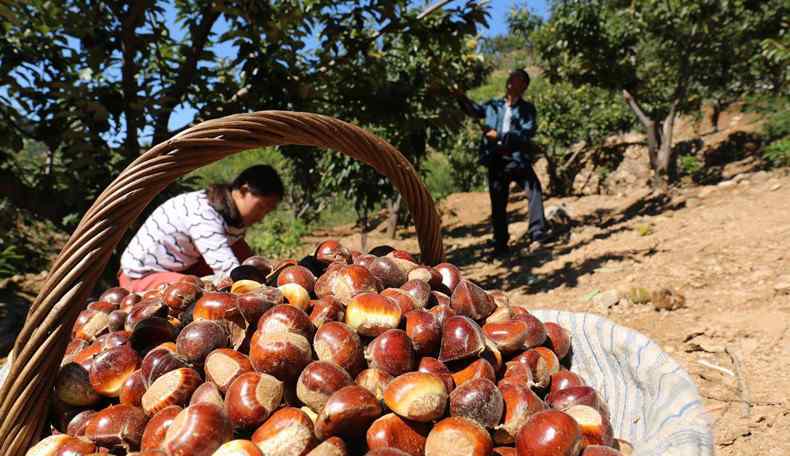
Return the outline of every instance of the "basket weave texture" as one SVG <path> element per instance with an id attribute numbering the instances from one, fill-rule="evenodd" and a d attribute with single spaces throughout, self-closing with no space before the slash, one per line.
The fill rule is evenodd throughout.
<path id="1" fill-rule="evenodd" d="M 435 264 L 443 258 L 439 217 L 431 197 L 409 161 L 395 148 L 376 136 L 358 127 L 336 119 L 316 114 L 279 111 L 262 111 L 257 113 L 234 115 L 201 123 L 154 147 L 136 159 L 102 193 L 87 212 L 52 266 L 39 295 L 31 306 L 27 319 L 13 350 L 13 361 L 0 390 L 0 455 L 9 456 L 22 455 L 38 439 L 46 420 L 49 396 L 74 323 L 125 231 L 157 194 L 176 179 L 196 169 L 246 149 L 278 145 L 304 145 L 336 150 L 369 165 L 388 178 L 403 196 L 414 219 L 423 263 Z"/>

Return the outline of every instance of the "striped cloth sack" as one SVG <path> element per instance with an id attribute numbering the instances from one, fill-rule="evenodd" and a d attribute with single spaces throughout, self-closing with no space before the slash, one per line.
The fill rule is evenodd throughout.
<path id="1" fill-rule="evenodd" d="M 655 343 L 640 333 L 593 314 L 548 310 L 529 310 L 533 315 L 545 322 L 555 322 L 568 330 L 572 339 L 571 370 L 582 376 L 588 384 L 596 389 L 609 407 L 615 437 L 626 440 L 635 446 L 633 456 L 709 456 L 714 454 L 714 442 L 708 418 L 696 386 L 685 371 Z"/>
<path id="2" fill-rule="evenodd" d="M 714 454 L 712 432 L 697 388 L 686 372 L 655 343 L 640 333 L 616 324 L 604 318 L 588 313 L 579 313 L 551 310 L 530 310 L 539 320 L 556 322 L 570 331 L 572 340 L 571 370 L 582 376 L 588 384 L 596 389 L 608 406 L 615 436 L 634 445 L 634 456 L 710 456 Z M 0 369 L 0 386 L 6 376 L 11 356 Z"/>

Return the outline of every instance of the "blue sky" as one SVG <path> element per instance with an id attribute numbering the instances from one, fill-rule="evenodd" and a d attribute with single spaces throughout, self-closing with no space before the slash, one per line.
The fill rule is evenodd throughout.
<path id="1" fill-rule="evenodd" d="M 480 31 L 483 36 L 489 37 L 504 34 L 507 30 L 507 17 L 510 10 L 516 5 L 525 5 L 531 10 L 541 16 L 546 17 L 548 14 L 548 0 L 533 0 L 529 1 L 521 0 L 494 0 L 489 2 L 489 9 L 490 13 L 489 22 L 489 28 Z M 171 130 L 177 129 L 192 121 L 195 113 L 195 110 L 188 106 L 180 105 L 173 114 L 170 121 L 170 126 Z M 223 57 L 233 55 L 234 52 L 229 43 L 213 47 L 216 54 Z M 214 31 L 218 33 L 223 33 L 228 28 L 228 24 L 221 20 L 214 26 Z M 175 22 L 175 12 L 171 10 L 167 12 L 169 21 Z M 449 3 L 447 6 L 453 6 L 454 3 L 462 3 L 458 0 Z M 170 30 L 178 30 L 179 26 L 175 26 Z"/>

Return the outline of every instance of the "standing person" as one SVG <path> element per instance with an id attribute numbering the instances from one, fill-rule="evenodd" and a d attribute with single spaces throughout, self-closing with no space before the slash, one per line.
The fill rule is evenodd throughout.
<path id="1" fill-rule="evenodd" d="M 473 102 L 462 93 L 456 93 L 462 108 L 467 114 L 480 120 L 483 132 L 479 149 L 479 162 L 488 168 L 488 181 L 491 204 L 494 245 L 494 254 L 498 256 L 508 253 L 507 245 L 509 240 L 507 207 L 510 181 L 515 181 L 529 191 L 529 221 L 528 234 L 531 241 L 539 243 L 547 242 L 547 237 L 541 184 L 531 165 L 530 145 L 537 129 L 537 113 L 534 105 L 522 98 L 531 81 L 525 70 L 517 69 L 510 73 L 505 86 L 505 97 L 495 98 L 481 105 Z"/>
<path id="2" fill-rule="evenodd" d="M 247 228 L 260 221 L 278 205 L 284 193 L 283 184 L 278 174 L 271 166 L 258 165 L 246 169 L 231 183 L 210 185 L 207 189 L 178 195 L 168 200 L 157 208 L 142 225 L 121 256 L 121 269 L 118 275 L 120 285 L 131 291 L 142 291 L 153 288 L 161 284 L 173 282 L 188 274 L 200 276 L 212 274 L 219 278 L 228 276 L 231 270 L 253 254 L 244 237 Z"/>

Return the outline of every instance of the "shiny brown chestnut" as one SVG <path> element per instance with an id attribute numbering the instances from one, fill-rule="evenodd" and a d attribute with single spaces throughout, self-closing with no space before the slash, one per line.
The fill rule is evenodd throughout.
<path id="1" fill-rule="evenodd" d="M 506 320 L 501 322 L 489 323 L 484 324 L 482 329 L 486 337 L 494 343 L 500 351 L 506 354 L 514 353 L 525 348 L 525 344 L 529 328 L 526 322 L 519 320 Z"/>
<path id="2" fill-rule="evenodd" d="M 264 313 L 260 318 L 257 324 L 257 331 L 267 334 L 286 331 L 298 334 L 308 339 L 311 338 L 314 332 L 314 327 L 308 315 L 300 308 L 286 304 L 281 304 L 273 307 Z"/>
<path id="3" fill-rule="evenodd" d="M 523 312 L 514 314 L 513 319 L 524 322 L 528 326 L 523 348 L 526 349 L 537 347 L 545 343 L 547 338 L 545 326 L 540 320 L 527 312 Z"/>
<path id="4" fill-rule="evenodd" d="M 352 297 L 360 293 L 369 292 L 378 292 L 379 288 L 377 279 L 364 267 L 356 265 L 348 265 L 337 268 L 335 271 L 328 271 L 316 282 L 315 293 L 320 297 L 327 294 L 331 294 L 342 302 L 348 303 Z M 325 287 L 319 287 L 319 283 L 325 276 L 327 282 Z"/>
<path id="5" fill-rule="evenodd" d="M 196 320 L 184 327 L 178 336 L 176 342 L 178 353 L 184 357 L 189 362 L 196 365 L 201 365 L 204 361 L 206 356 L 215 349 L 228 347 L 230 343 L 229 335 L 226 329 L 218 322 L 211 320 Z"/>
<path id="6" fill-rule="evenodd" d="M 278 287 L 291 283 L 297 284 L 304 288 L 309 293 L 313 293 L 316 278 L 311 270 L 301 265 L 293 265 L 281 270 L 277 277 L 277 283 Z"/>
<path id="7" fill-rule="evenodd" d="M 365 351 L 365 357 L 370 367 L 380 369 L 394 376 L 397 376 L 407 372 L 412 371 L 416 368 L 416 357 L 412 343 L 405 331 L 398 329 L 390 329 L 377 336 L 368 346 Z"/>
<path id="8" fill-rule="evenodd" d="M 169 455 L 209 456 L 224 443 L 232 440 L 232 429 L 229 421 L 222 410 L 211 404 L 200 403 L 200 404 L 191 405 L 180 412 L 174 419 L 167 431 L 161 446 Z"/>
<path id="9" fill-rule="evenodd" d="M 117 304 L 114 304 L 107 301 L 95 301 L 88 304 L 86 308 L 88 310 L 94 310 L 106 313 L 108 314 L 115 310 L 117 310 L 118 306 Z"/>
<path id="10" fill-rule="evenodd" d="M 91 385 L 95 391 L 101 395 L 111 397 L 118 397 L 122 386 L 128 377 L 139 367 L 140 359 L 136 352 L 128 345 L 122 345 L 120 346 L 111 348 L 100 353 L 94 357 L 89 373 L 89 377 Z"/>
<path id="11" fill-rule="evenodd" d="M 76 437 L 80 437 L 84 436 L 86 426 L 88 422 L 93 415 L 97 413 L 95 410 L 84 410 L 73 417 L 69 422 L 66 431 L 67 434 Z"/>
<path id="12" fill-rule="evenodd" d="M 168 313 L 168 309 L 164 304 L 160 298 L 151 298 L 149 299 L 145 299 L 134 305 L 128 313 L 124 325 L 124 330 L 131 332 L 139 321 L 152 317 L 161 317 L 166 318 Z"/>
<path id="13" fill-rule="evenodd" d="M 449 404 L 450 416 L 461 416 L 470 419 L 487 428 L 493 428 L 500 422 L 504 409 L 504 404 L 501 392 L 491 380 L 484 378 L 475 378 L 458 385 L 449 396 Z"/>
<path id="14" fill-rule="evenodd" d="M 352 264 L 361 266 L 368 269 L 371 263 L 378 257 L 374 255 L 368 254 L 360 254 L 352 259 Z"/>
<path id="15" fill-rule="evenodd" d="M 149 317 L 139 321 L 135 326 L 129 339 L 129 341 L 133 349 L 140 353 L 146 353 L 153 348 L 163 343 L 175 341 L 178 335 L 178 329 L 166 319 L 161 317 Z"/>
<path id="16" fill-rule="evenodd" d="M 340 389 L 331 395 L 315 422 L 315 434 L 321 440 L 334 436 L 346 436 L 350 437 L 363 435 L 371 423 L 382 414 L 382 409 L 378 400 L 366 389 L 358 385 L 351 385 Z"/>
<path id="17" fill-rule="evenodd" d="M 439 304 L 432 307 L 428 310 L 434 315 L 439 326 L 443 328 L 445 320 L 451 317 L 456 315 L 455 311 L 450 307 L 449 302 L 449 296 L 447 299 L 447 303 L 443 304 Z"/>
<path id="18" fill-rule="evenodd" d="M 89 372 L 82 365 L 73 362 L 63 366 L 58 373 L 55 383 L 55 396 L 64 403 L 68 405 L 79 407 L 91 406 L 99 402 L 101 398 L 94 389 L 90 381 Z"/>
<path id="19" fill-rule="evenodd" d="M 147 420 L 143 410 L 137 407 L 122 404 L 110 406 L 98 412 L 91 417 L 85 427 L 85 437 L 98 446 L 105 447 L 112 450 L 120 450 L 128 452 L 139 447 Z"/>
<path id="20" fill-rule="evenodd" d="M 166 373 L 155 380 L 148 388 L 143 395 L 141 402 L 143 410 L 147 416 L 151 416 L 168 406 L 175 405 L 185 406 L 195 390 L 202 382 L 200 374 L 192 368 L 179 368 Z"/>
<path id="21" fill-rule="evenodd" d="M 315 412 L 320 413 L 331 395 L 335 392 L 342 388 L 353 384 L 354 382 L 350 375 L 341 367 L 333 363 L 325 361 L 314 361 L 306 366 L 300 374 L 296 384 L 296 394 L 300 401 Z"/>
<path id="22" fill-rule="evenodd" d="M 499 384 L 510 383 L 532 386 L 534 385 L 534 381 L 531 369 L 528 364 L 516 361 L 511 361 L 506 363 L 505 371 Z"/>
<path id="23" fill-rule="evenodd" d="M 518 432 L 530 416 L 547 408 L 546 404 L 532 391 L 528 384 L 513 383 L 502 383 L 498 386 L 502 394 L 504 405 L 504 417 L 503 422 L 495 435 L 495 441 L 499 444 L 511 444 L 514 442 Z"/>
<path id="24" fill-rule="evenodd" d="M 361 371 L 355 378 L 355 383 L 363 387 L 372 393 L 378 401 L 383 401 L 385 388 L 391 382 L 394 377 L 383 370 L 372 368 Z"/>
<path id="25" fill-rule="evenodd" d="M 236 295 L 228 293 L 206 292 L 195 302 L 193 313 L 193 321 L 204 320 L 222 320 L 228 315 L 237 311 Z"/>
<path id="26" fill-rule="evenodd" d="M 250 361 L 255 371 L 271 375 L 284 382 L 291 383 L 295 381 L 302 370 L 312 359 L 312 351 L 308 339 L 301 335 L 293 332 L 282 332 L 265 333 L 258 330 L 253 335 L 250 345 Z"/>
<path id="27" fill-rule="evenodd" d="M 158 378 L 166 373 L 179 368 L 184 368 L 188 367 L 187 360 L 179 354 L 169 349 L 169 347 L 160 345 L 147 353 L 142 361 L 140 370 L 146 387 L 150 386 Z"/>
<path id="28" fill-rule="evenodd" d="M 449 263 L 441 263 L 433 267 L 440 275 L 442 278 L 441 282 L 447 289 L 450 293 L 452 293 L 463 277 L 457 266 Z"/>
<path id="29" fill-rule="evenodd" d="M 563 412 L 555 410 L 545 410 L 534 414 L 529 417 L 518 433 L 516 439 L 517 454 L 522 455 L 549 456 L 577 456 L 581 450 L 581 432 L 579 426 L 573 418 Z"/>
<path id="30" fill-rule="evenodd" d="M 99 301 L 106 301 L 111 303 L 114 305 L 119 306 L 121 302 L 124 298 L 130 294 L 130 291 L 122 287 L 113 287 L 104 291 L 99 297 Z"/>
<path id="31" fill-rule="evenodd" d="M 484 320 L 496 309 L 496 305 L 493 300 L 481 287 L 466 279 L 461 279 L 454 289 L 450 299 L 451 306 L 457 315 L 463 315 L 478 321 Z"/>
<path id="32" fill-rule="evenodd" d="M 488 431 L 477 423 L 471 420 L 461 417 L 449 417 L 438 422 L 431 430 L 426 440 L 425 456 L 490 456 L 493 446 L 493 442 Z"/>
<path id="33" fill-rule="evenodd" d="M 385 448 L 394 448 L 402 451 L 411 456 L 421 456 L 424 450 L 426 438 L 429 431 L 429 426 L 423 423 L 419 423 L 405 420 L 393 413 L 389 413 L 375 420 L 367 431 L 366 437 L 367 445 L 370 450 Z"/>
<path id="34" fill-rule="evenodd" d="M 72 330 L 72 338 L 82 339 L 91 342 L 97 337 L 105 333 L 109 332 L 109 314 L 103 311 L 87 309 L 79 313 Z"/>
<path id="35" fill-rule="evenodd" d="M 250 292 L 237 295 L 236 304 L 239 313 L 244 320 L 250 325 L 256 325 L 263 314 L 274 306 L 283 304 L 284 298 L 281 292 L 277 288 L 271 287 L 261 287 Z"/>
<path id="36" fill-rule="evenodd" d="M 306 289 L 301 285 L 297 283 L 286 283 L 278 287 L 278 289 L 282 294 L 287 304 L 301 310 L 306 312 L 309 308 L 310 304 L 310 295 L 307 289 Z"/>
<path id="37" fill-rule="evenodd" d="M 432 355 L 437 354 L 441 340 L 441 329 L 434 314 L 423 309 L 418 309 L 404 314 L 406 324 L 405 329 L 407 335 L 411 339 L 416 353 L 420 355 Z"/>
<path id="38" fill-rule="evenodd" d="M 431 373 L 440 377 L 444 383 L 447 391 L 449 394 L 454 389 L 455 385 L 452 374 L 447 366 L 436 358 L 430 357 L 424 357 L 419 360 L 418 371 L 421 372 Z"/>
<path id="39" fill-rule="evenodd" d="M 344 263 L 349 263 L 351 259 L 351 252 L 339 242 L 335 240 L 326 240 L 317 245 L 314 256 L 319 262 L 326 264 L 337 262 Z"/>
<path id="40" fill-rule="evenodd" d="M 253 367 L 247 356 L 235 350 L 227 348 L 221 348 L 213 351 L 207 355 L 204 364 L 204 371 L 206 375 L 206 379 L 216 384 L 220 391 L 224 394 L 230 385 L 236 378 L 244 373 L 253 371 Z"/>
<path id="41" fill-rule="evenodd" d="M 566 329 L 555 323 L 551 322 L 546 322 L 544 325 L 547 337 L 547 344 L 550 349 L 552 349 L 560 360 L 564 359 L 570 351 L 571 343 L 570 333 Z"/>
<path id="42" fill-rule="evenodd" d="M 168 286 L 163 293 L 162 299 L 166 306 L 170 308 L 172 312 L 178 313 L 184 311 L 196 302 L 200 298 L 202 290 L 199 286 L 193 283 L 185 282 L 176 282 Z"/>
<path id="43" fill-rule="evenodd" d="M 609 415 L 608 406 L 600 397 L 595 389 L 589 386 L 573 386 L 549 394 L 546 398 L 546 402 L 550 407 L 560 410 L 564 410 L 575 405 L 584 405 L 589 406 L 599 411 L 602 415 L 608 419 Z"/>
<path id="44" fill-rule="evenodd" d="M 549 393 L 553 393 L 560 390 L 576 386 L 585 386 L 586 384 L 580 376 L 568 370 L 560 370 L 560 371 L 552 374 L 551 376 Z"/>
<path id="45" fill-rule="evenodd" d="M 251 441 L 242 439 L 237 439 L 225 443 L 218 448 L 211 456 L 264 456 L 260 449 Z"/>
<path id="46" fill-rule="evenodd" d="M 438 290 L 443 289 L 449 291 L 442 283 L 442 275 L 432 267 L 424 266 L 419 266 L 408 273 L 408 280 L 418 280 L 427 283 L 432 290 Z"/>
<path id="47" fill-rule="evenodd" d="M 126 318 L 129 316 L 126 312 L 119 310 L 115 310 L 110 312 L 108 316 L 108 327 L 111 332 L 124 330 Z"/>
<path id="48" fill-rule="evenodd" d="M 33 446 L 27 451 L 26 456 L 52 456 L 81 454 L 88 454 L 96 452 L 96 446 L 91 442 L 70 435 L 62 434 L 57 435 L 52 435 L 45 438 Z"/>
<path id="49" fill-rule="evenodd" d="M 145 393 L 147 386 L 143 376 L 142 372 L 139 368 L 130 376 L 126 380 L 121 388 L 119 395 L 119 403 L 129 405 L 140 407 L 143 394 Z"/>
<path id="50" fill-rule="evenodd" d="M 121 300 L 119 304 L 118 310 L 128 314 L 131 310 L 134 305 L 142 301 L 142 294 L 134 293 L 130 293 Z"/>
<path id="51" fill-rule="evenodd" d="M 377 257 L 367 266 L 372 275 L 380 280 L 385 288 L 395 288 L 399 287 L 405 283 L 408 277 L 398 265 L 394 258 L 386 257 Z"/>
<path id="52" fill-rule="evenodd" d="M 200 403 L 207 403 L 216 406 L 221 409 L 225 409 L 225 402 L 219 390 L 215 384 L 207 381 L 198 386 L 192 394 L 188 405 L 194 405 Z"/>
<path id="53" fill-rule="evenodd" d="M 344 323 L 331 321 L 324 324 L 316 331 L 313 341 L 313 346 L 319 360 L 333 362 L 346 370 L 350 375 L 355 376 L 365 367 L 364 353 L 361 341 L 358 334 L 349 326 Z"/>
<path id="54" fill-rule="evenodd" d="M 582 436 L 582 446 L 599 445 L 611 446 L 613 443 L 613 430 L 609 419 L 601 414 L 598 410 L 586 405 L 574 405 L 564 410 L 564 412 L 573 418 L 579 426 Z"/>
<path id="55" fill-rule="evenodd" d="M 242 265 L 247 265 L 252 266 L 259 270 L 264 276 L 268 276 L 272 271 L 272 265 L 270 261 L 263 256 L 253 256 L 249 257 L 242 262 Z"/>
<path id="56" fill-rule="evenodd" d="M 325 296 L 322 298 L 311 302 L 312 309 L 309 318 L 315 328 L 318 328 L 328 321 L 343 321 L 345 317 L 345 308 L 342 303 L 330 296 Z"/>
<path id="57" fill-rule="evenodd" d="M 228 389 L 225 398 L 225 409 L 234 429 L 241 432 L 254 429 L 263 424 L 282 402 L 284 391 L 284 386 L 282 382 L 270 375 L 254 372 L 247 372 L 235 379 Z"/>
<path id="58" fill-rule="evenodd" d="M 415 308 L 421 309 L 427 307 L 431 294 L 431 289 L 429 284 L 421 280 L 409 280 L 399 287 L 414 299 Z"/>
<path id="59" fill-rule="evenodd" d="M 442 328 L 442 337 L 438 359 L 443 362 L 452 361 L 471 358 L 479 356 L 485 349 L 484 335 L 479 325 L 469 318 L 465 316 L 457 315 L 446 319 Z"/>
<path id="60" fill-rule="evenodd" d="M 478 359 L 473 361 L 463 368 L 451 374 L 456 386 L 460 386 L 470 380 L 481 378 L 487 379 L 493 382 L 496 381 L 496 373 L 491 363 L 484 359 Z"/>
<path id="61" fill-rule="evenodd" d="M 395 413 L 407 419 L 420 422 L 429 422 L 442 416 L 446 408 L 448 397 L 447 389 L 439 376 L 429 373 L 416 371 L 405 373 L 393 379 L 384 390 L 384 403 Z"/>
<path id="62" fill-rule="evenodd" d="M 486 319 L 484 324 L 499 323 L 505 322 L 511 320 L 514 314 L 509 306 L 499 306 Z"/>
<path id="63" fill-rule="evenodd" d="M 559 361 L 554 353 L 550 350 L 544 347 L 537 347 L 526 351 L 516 357 L 512 361 L 519 362 L 529 366 L 532 372 L 533 381 L 534 385 L 540 388 L 545 388 L 549 386 L 551 375 L 559 371 L 560 366 Z"/>
<path id="64" fill-rule="evenodd" d="M 352 298 L 346 308 L 345 323 L 355 330 L 361 335 L 372 337 L 377 336 L 385 331 L 398 327 L 402 316 L 400 307 L 393 301 L 377 293 L 369 292 L 365 292 L 356 295 Z"/>
<path id="65" fill-rule="evenodd" d="M 286 407 L 277 411 L 262 425 L 253 433 L 251 439 L 266 456 L 282 456 L 301 455 L 306 453 L 316 445 L 317 441 L 314 434 L 314 424 L 303 411 L 293 407 Z"/>
<path id="66" fill-rule="evenodd" d="M 164 440 L 166 434 L 174 419 L 183 409 L 181 406 L 173 405 L 164 408 L 150 418 L 145 426 L 140 445 L 141 450 L 155 449 L 159 448 Z"/>

